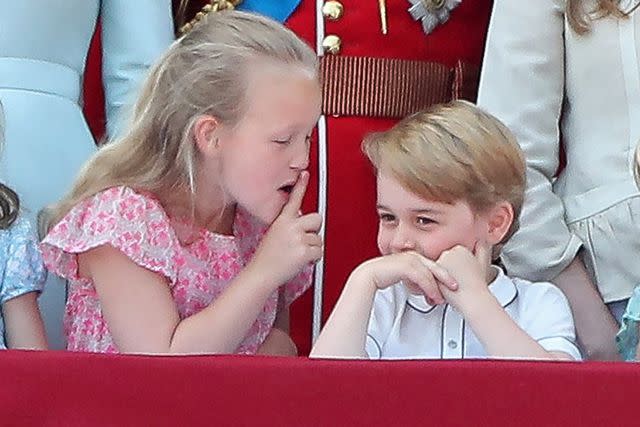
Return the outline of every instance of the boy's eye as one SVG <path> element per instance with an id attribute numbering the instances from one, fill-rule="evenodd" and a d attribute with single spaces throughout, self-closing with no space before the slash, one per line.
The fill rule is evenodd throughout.
<path id="1" fill-rule="evenodd" d="M 291 139 L 289 138 L 277 138 L 272 141 L 278 144 L 286 144 L 290 143 Z"/>
<path id="2" fill-rule="evenodd" d="M 417 217 L 416 221 L 419 225 L 423 226 L 436 223 L 435 222 L 435 221 L 429 218 L 425 217 Z"/>
<path id="3" fill-rule="evenodd" d="M 393 215 L 385 213 L 380 213 L 379 216 L 381 222 L 392 222 L 396 219 L 395 218 Z"/>

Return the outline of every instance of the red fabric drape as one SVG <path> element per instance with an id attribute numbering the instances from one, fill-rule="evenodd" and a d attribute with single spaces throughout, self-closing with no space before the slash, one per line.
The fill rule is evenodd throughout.
<path id="1" fill-rule="evenodd" d="M 59 352 L 32 352 L 0 351 L 0 424 L 25 426 L 62 425 L 79 426 L 126 425 L 165 426 L 194 425 L 355 426 L 572 426 L 637 425 L 638 414 L 635 399 L 640 370 L 637 365 L 621 363 L 567 363 L 475 361 L 391 362 L 351 361 L 321 361 L 302 358 L 274 358 L 230 356 L 174 357 L 115 356 Z"/>

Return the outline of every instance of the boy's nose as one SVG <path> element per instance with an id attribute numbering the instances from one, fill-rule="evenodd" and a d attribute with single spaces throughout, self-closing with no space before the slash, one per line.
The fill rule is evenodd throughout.
<path id="1" fill-rule="evenodd" d="M 399 229 L 395 233 L 391 242 L 391 248 L 393 252 L 400 252 L 415 249 L 415 242 L 411 235 L 404 230 Z"/>

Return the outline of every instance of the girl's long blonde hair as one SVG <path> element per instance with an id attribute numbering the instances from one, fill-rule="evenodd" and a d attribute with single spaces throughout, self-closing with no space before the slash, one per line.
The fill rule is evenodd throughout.
<path id="1" fill-rule="evenodd" d="M 193 142 L 192 127 L 201 115 L 214 115 L 222 124 L 234 126 L 242 116 L 246 103 L 247 68 L 253 59 L 260 58 L 298 67 L 317 75 L 317 58 L 314 52 L 292 32 L 276 22 L 261 16 L 235 11 L 224 11 L 208 14 L 184 36 L 174 42 L 151 70 L 139 93 L 127 127 L 120 137 L 101 147 L 83 167 L 69 194 L 58 203 L 47 210 L 45 227 L 50 229 L 74 206 L 83 200 L 105 189 L 116 186 L 128 186 L 137 190 L 152 192 L 161 198 L 177 191 L 188 190 L 193 207 L 196 190 L 196 149 Z"/>
<path id="2" fill-rule="evenodd" d="M 625 13 L 620 7 L 620 0 L 596 0 L 596 10 L 587 10 L 585 6 L 586 0 L 567 0 L 566 7 L 566 14 L 570 27 L 578 34 L 585 34 L 589 32 L 591 28 L 592 20 L 590 13 L 594 13 L 599 18 L 607 16 L 613 16 L 622 18 L 639 6 L 637 4 L 632 10 Z"/>

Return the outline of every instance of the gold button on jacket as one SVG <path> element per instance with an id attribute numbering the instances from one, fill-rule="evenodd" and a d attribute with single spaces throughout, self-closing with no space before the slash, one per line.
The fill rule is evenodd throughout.
<path id="1" fill-rule="evenodd" d="M 340 37 L 336 35 L 327 35 L 324 39 L 322 43 L 323 48 L 325 52 L 334 55 L 340 54 L 342 42 Z"/>

